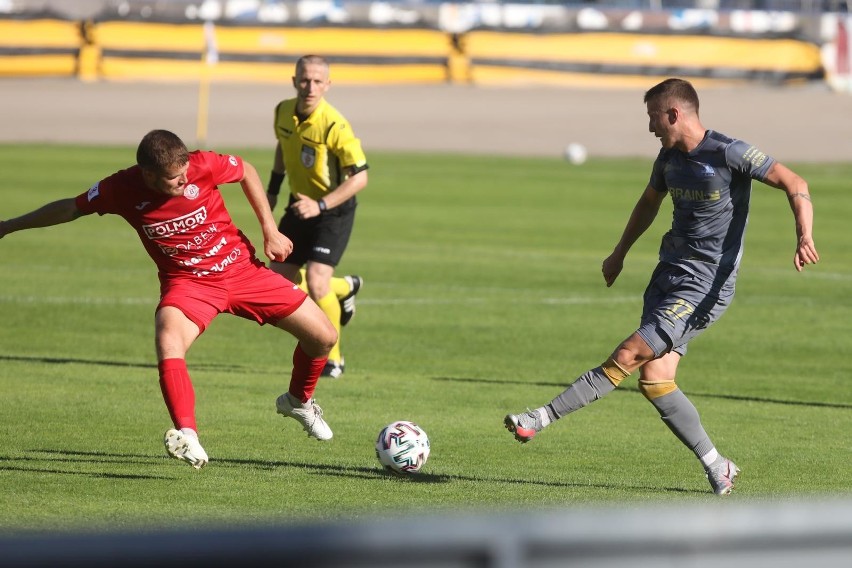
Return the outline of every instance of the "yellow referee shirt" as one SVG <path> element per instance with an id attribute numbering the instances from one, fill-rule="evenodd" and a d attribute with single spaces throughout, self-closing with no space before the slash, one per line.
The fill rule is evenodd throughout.
<path id="1" fill-rule="evenodd" d="M 280 144 L 291 194 L 301 193 L 317 201 L 338 187 L 345 178 L 345 173 L 351 166 L 362 167 L 367 164 L 360 140 L 356 138 L 348 121 L 324 99 L 304 122 L 300 122 L 296 115 L 296 98 L 281 101 L 275 108 L 275 134 Z"/>

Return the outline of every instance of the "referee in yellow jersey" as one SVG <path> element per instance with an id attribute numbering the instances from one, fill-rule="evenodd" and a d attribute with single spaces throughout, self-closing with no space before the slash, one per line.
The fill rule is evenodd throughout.
<path id="1" fill-rule="evenodd" d="M 275 108 L 274 128 L 277 142 L 267 196 L 272 210 L 276 206 L 280 189 L 286 174 L 291 195 L 278 229 L 294 242 L 293 252 L 282 262 L 271 262 L 271 268 L 304 289 L 326 314 L 338 330 L 349 322 L 355 311 L 355 296 L 363 285 L 363 278 L 353 275 L 334 277 L 334 271 L 346 248 L 352 231 L 357 203 L 355 195 L 367 186 L 368 181 L 366 156 L 348 121 L 324 99 L 330 86 L 329 63 L 318 55 L 305 55 L 297 61 L 293 83 L 297 97 L 281 101 Z M 345 372 L 339 338 L 331 353 L 321 376 L 339 378 Z"/>

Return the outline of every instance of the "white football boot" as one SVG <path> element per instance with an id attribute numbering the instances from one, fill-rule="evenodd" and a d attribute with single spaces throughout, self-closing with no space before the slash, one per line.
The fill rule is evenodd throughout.
<path id="1" fill-rule="evenodd" d="M 175 429 L 169 429 L 164 436 L 164 443 L 167 453 L 172 457 L 188 463 L 193 467 L 200 470 L 208 463 L 209 459 L 207 454 L 196 437 L 185 434 L 179 430 Z"/>
<path id="2" fill-rule="evenodd" d="M 277 412 L 282 415 L 293 418 L 300 423 L 309 436 L 321 441 L 330 440 L 333 436 L 331 429 L 322 417 L 323 411 L 313 398 L 304 403 L 293 397 L 288 392 L 281 395 L 276 399 Z"/>

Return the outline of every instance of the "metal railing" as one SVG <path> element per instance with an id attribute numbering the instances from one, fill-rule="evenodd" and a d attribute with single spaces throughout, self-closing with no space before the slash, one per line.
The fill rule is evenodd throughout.
<path id="1" fill-rule="evenodd" d="M 726 503 L 686 504 L 676 507 L 618 507 L 520 512 L 508 515 L 489 514 L 423 515 L 305 525 L 269 526 L 236 530 L 162 531 L 133 534 L 40 535 L 0 538 L 0 566 L 34 567 L 134 567 L 241 566 L 382 567 L 386 566 L 519 568 L 555 566 L 602 568 L 629 566 L 633 568 L 741 566 L 751 568 L 799 568 L 806 565 L 823 568 L 848 568 L 852 559 L 852 501 L 738 504 L 733 496 Z"/>

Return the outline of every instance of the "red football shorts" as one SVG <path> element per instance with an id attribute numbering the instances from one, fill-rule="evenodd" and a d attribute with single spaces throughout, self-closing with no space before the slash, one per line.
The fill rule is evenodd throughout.
<path id="1" fill-rule="evenodd" d="M 260 263 L 249 263 L 239 266 L 233 266 L 224 277 L 213 280 L 202 277 L 187 277 L 164 279 L 161 283 L 161 299 L 157 309 L 167 306 L 177 307 L 203 332 L 212 320 L 220 313 L 228 313 L 263 324 L 274 324 L 293 313 L 307 299 L 307 294 L 287 279 Z"/>

